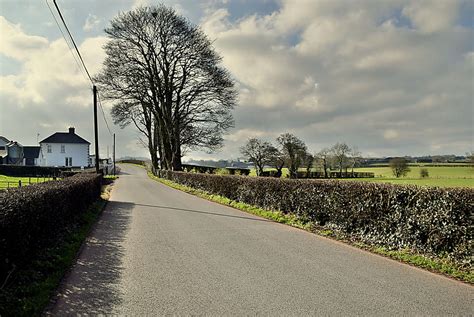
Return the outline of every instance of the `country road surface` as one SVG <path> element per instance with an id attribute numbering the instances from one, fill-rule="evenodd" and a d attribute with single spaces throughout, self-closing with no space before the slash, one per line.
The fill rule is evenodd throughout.
<path id="1" fill-rule="evenodd" d="M 57 316 L 72 314 L 113 314 L 135 316 L 175 314 L 182 315 L 347 315 L 410 315 L 465 316 L 474 315 L 474 287 L 384 258 L 352 247 L 293 228 L 272 222 L 180 192 L 149 179 L 143 169 L 128 165 L 122 165 L 123 175 L 116 181 L 110 201 L 72 269 L 65 279 L 48 313 Z"/>

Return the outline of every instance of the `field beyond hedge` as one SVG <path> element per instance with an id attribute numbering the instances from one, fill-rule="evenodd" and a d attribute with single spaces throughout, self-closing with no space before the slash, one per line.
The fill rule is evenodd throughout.
<path id="1" fill-rule="evenodd" d="M 407 177 L 395 178 L 390 167 L 385 166 L 383 167 L 376 166 L 372 167 L 356 168 L 353 170 L 356 172 L 369 172 L 374 173 L 375 178 L 343 179 L 341 180 L 348 181 L 384 183 L 404 185 L 412 185 L 434 187 L 457 187 L 474 188 L 474 167 L 460 166 L 453 165 L 447 166 L 432 166 L 428 165 L 422 166 L 410 166 L 411 171 L 405 176 Z M 426 168 L 429 174 L 429 178 L 420 178 L 420 168 Z M 288 175 L 288 171 L 285 167 L 282 172 L 284 178 Z M 255 170 L 251 170 L 250 176 L 256 176 Z M 304 171 L 304 169 L 299 170 Z"/>

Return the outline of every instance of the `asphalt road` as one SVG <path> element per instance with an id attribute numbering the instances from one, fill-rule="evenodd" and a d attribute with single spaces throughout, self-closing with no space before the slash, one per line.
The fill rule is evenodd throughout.
<path id="1" fill-rule="evenodd" d="M 134 316 L 171 314 L 188 315 L 375 315 L 381 316 L 392 315 L 474 315 L 474 287 L 406 265 L 324 238 L 293 228 L 272 222 L 171 189 L 148 178 L 143 169 L 131 166 L 122 166 L 123 174 L 116 183 L 109 203 L 72 269 L 61 286 L 54 305 L 48 313 L 58 316 L 70 314 L 114 314 Z"/>

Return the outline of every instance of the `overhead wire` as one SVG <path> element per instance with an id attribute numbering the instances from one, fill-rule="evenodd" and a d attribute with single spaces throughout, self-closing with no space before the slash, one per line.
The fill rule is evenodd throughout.
<path id="1" fill-rule="evenodd" d="M 99 104 L 99 105 L 101 109 L 101 111 L 103 115 L 104 121 L 109 132 L 111 136 L 113 135 L 106 119 L 105 113 L 103 108 L 101 100 L 100 95 L 101 94 L 97 93 Z"/>
<path id="2" fill-rule="evenodd" d="M 73 52 L 72 48 L 57 20 L 53 13 L 51 8 L 48 3 L 48 0 L 45 0 L 51 13 L 67 44 L 77 64 L 82 71 L 83 76 L 86 80 L 85 73 L 86 74 L 93 86 L 95 85 L 93 80 L 87 68 L 80 52 L 69 29 L 57 4 L 56 0 L 52 0 L 58 13 L 61 20 L 65 28 L 74 47 L 78 57 L 81 63 L 77 60 L 76 56 Z M 99 92 L 97 95 L 103 118 L 106 125 L 108 131 L 110 135 L 113 135 L 110 128 L 104 111 Z M 79 65 L 82 64 L 82 67 Z"/>
<path id="3" fill-rule="evenodd" d="M 89 81 L 84 70 L 80 64 L 79 61 L 74 53 L 73 49 L 70 43 L 64 33 L 55 15 L 48 2 L 48 0 L 45 0 L 45 4 L 46 3 L 51 14 L 56 24 L 66 43 L 76 63 L 76 66 L 78 70 L 82 75 L 84 79 L 88 82 Z"/>
<path id="4" fill-rule="evenodd" d="M 79 50 L 69 29 L 66 24 L 61 12 L 56 2 L 56 0 L 53 0 L 53 2 L 57 10 L 63 24 L 75 48 L 81 62 L 92 84 L 93 84 L 93 81 L 81 55 Z"/>

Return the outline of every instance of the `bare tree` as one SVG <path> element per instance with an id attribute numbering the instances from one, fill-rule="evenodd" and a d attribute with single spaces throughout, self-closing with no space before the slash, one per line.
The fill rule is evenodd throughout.
<path id="1" fill-rule="evenodd" d="M 285 133 L 280 135 L 277 139 L 277 141 L 280 146 L 285 157 L 286 164 L 289 170 L 290 178 L 297 178 L 297 172 L 303 161 L 303 158 L 307 151 L 307 148 L 304 142 L 295 136 L 289 133 Z"/>
<path id="2" fill-rule="evenodd" d="M 354 174 L 354 167 L 356 167 L 361 161 L 362 160 L 361 153 L 356 146 L 355 146 L 351 148 L 349 155 L 349 163 L 351 168 L 351 172 L 353 176 Z"/>
<path id="3" fill-rule="evenodd" d="M 408 165 L 408 161 L 404 158 L 394 158 L 390 160 L 389 165 L 394 175 L 397 178 L 406 176 L 410 169 Z"/>
<path id="4" fill-rule="evenodd" d="M 345 167 L 347 166 L 348 160 L 348 156 L 351 151 L 351 148 L 345 143 L 336 143 L 331 149 L 332 154 L 334 158 L 335 162 L 339 169 L 339 171 L 342 177 L 342 172 Z"/>
<path id="5" fill-rule="evenodd" d="M 474 151 L 469 151 L 471 152 L 466 152 L 466 158 L 467 162 L 473 164 L 472 167 L 474 167 Z"/>
<path id="6" fill-rule="evenodd" d="M 149 106 L 143 103 L 122 101 L 114 105 L 112 109 L 111 114 L 115 124 L 121 126 L 119 127 L 124 128 L 132 123 L 142 135 L 146 137 L 146 142 L 142 143 L 148 148 L 151 158 L 153 167 L 157 168 L 161 155 L 162 157 L 160 143 L 158 137 L 159 137 L 158 126 Z"/>
<path id="7" fill-rule="evenodd" d="M 281 178 L 282 174 L 282 170 L 285 164 L 285 157 L 284 153 L 277 148 L 273 146 L 269 149 L 270 157 L 269 165 L 277 170 L 275 177 Z"/>
<path id="8" fill-rule="evenodd" d="M 256 138 L 250 138 L 245 145 L 240 148 L 240 152 L 251 162 L 255 165 L 257 176 L 260 176 L 264 170 L 264 166 L 271 163 L 273 154 L 274 148 L 270 143 Z"/>
<path id="9" fill-rule="evenodd" d="M 306 177 L 308 177 L 309 179 L 309 175 L 311 171 L 311 167 L 312 169 L 314 165 L 315 158 L 311 153 L 307 152 L 305 152 L 302 157 L 302 164 L 304 168 L 305 166 L 306 172 Z"/>
<path id="10" fill-rule="evenodd" d="M 202 148 L 212 151 L 220 147 L 223 141 L 222 135 L 233 125 L 231 111 L 235 105 L 237 95 L 231 75 L 220 64 L 221 58 L 213 49 L 211 43 L 198 26 L 192 24 L 185 18 L 177 14 L 175 10 L 163 5 L 148 7 L 142 7 L 119 15 L 111 21 L 111 25 L 105 31 L 110 39 L 105 46 L 106 56 L 103 69 L 96 79 L 106 98 L 122 102 L 141 103 L 151 110 L 156 128 L 163 167 L 168 169 L 181 170 L 181 157 L 184 150 Z"/>
<path id="11" fill-rule="evenodd" d="M 321 150 L 321 151 L 317 153 L 315 158 L 317 163 L 322 169 L 324 173 L 324 177 L 327 178 L 329 177 L 328 172 L 329 166 L 330 168 L 331 154 L 331 149 L 325 148 Z"/>

